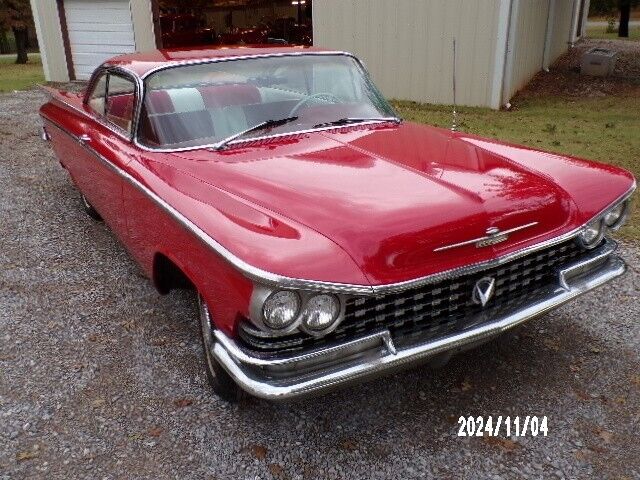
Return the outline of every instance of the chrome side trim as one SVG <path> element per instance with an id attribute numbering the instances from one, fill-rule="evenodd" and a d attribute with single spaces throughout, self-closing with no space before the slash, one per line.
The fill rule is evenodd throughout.
<path id="1" fill-rule="evenodd" d="M 547 296 L 536 303 L 525 306 L 512 313 L 463 332 L 400 349 L 394 354 L 380 347 L 379 341 L 385 336 L 378 333 L 339 346 L 340 350 L 334 348 L 313 353 L 311 358 L 301 356 L 285 360 L 256 359 L 247 355 L 234 341 L 222 334 L 216 334 L 211 354 L 231 376 L 241 388 L 255 396 L 271 400 L 287 400 L 311 395 L 385 374 L 421 362 L 435 355 L 451 351 L 458 351 L 488 340 L 528 320 L 541 315 L 623 274 L 626 269 L 624 262 L 616 256 L 610 254 L 605 264 L 598 267 L 576 281 L 570 282 L 568 291 L 560 287 L 550 288 Z M 309 371 L 309 362 L 315 362 L 316 369 Z M 343 353 L 342 357 L 335 358 L 337 353 Z"/>
<path id="2" fill-rule="evenodd" d="M 505 231 L 497 231 L 496 233 L 458 243 L 448 245 L 436 248 L 432 251 L 436 252 L 443 251 L 459 247 L 468 245 L 475 244 L 484 240 L 490 240 L 494 238 L 499 238 L 507 236 L 512 233 L 528 228 L 532 227 L 538 224 L 538 222 L 531 222 L 531 223 L 524 225 L 519 226 Z"/>
<path id="3" fill-rule="evenodd" d="M 258 282 L 283 288 L 355 294 L 361 295 L 374 293 L 372 287 L 367 285 L 357 285 L 293 278 L 272 273 L 253 266 L 244 261 L 228 250 L 172 206 L 166 202 L 154 192 L 128 173 L 121 169 L 98 153 L 86 143 L 80 143 L 79 137 L 61 126 L 47 119 L 51 124 L 77 141 L 101 162 L 147 196 L 172 217 L 188 231 L 193 234 L 203 243 L 232 264 L 236 268 L 249 278 Z"/>
<path id="4" fill-rule="evenodd" d="M 51 142 L 51 138 L 49 134 L 44 126 L 41 126 L 40 129 L 40 134 L 41 140 L 49 142 L 50 140 Z"/>
<path id="5" fill-rule="evenodd" d="M 107 160 L 88 146 L 84 144 L 85 148 L 111 169 L 122 176 L 125 180 L 145 194 L 174 218 L 186 229 L 194 234 L 206 245 L 230 263 L 248 277 L 258 282 L 286 289 L 286 288 L 329 292 L 356 295 L 380 295 L 399 291 L 424 285 L 460 275 L 472 273 L 508 262 L 539 250 L 561 243 L 574 237 L 583 229 L 584 225 L 559 236 L 490 261 L 477 263 L 398 283 L 372 286 L 368 285 L 338 283 L 287 277 L 260 269 L 249 264 L 235 255 L 220 244 L 156 194 L 136 179 Z M 617 203 L 626 199 L 632 194 L 636 187 L 635 181 L 631 189 L 609 205 L 597 215 L 601 215 Z M 78 136 L 49 120 L 47 121 L 77 141 Z"/>

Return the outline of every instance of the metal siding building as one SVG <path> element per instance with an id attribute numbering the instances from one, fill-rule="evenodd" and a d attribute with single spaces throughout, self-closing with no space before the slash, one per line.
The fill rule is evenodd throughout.
<path id="1" fill-rule="evenodd" d="M 312 0 L 314 45 L 353 52 L 365 62 L 386 97 L 424 102 L 448 104 L 452 102 L 452 43 L 455 36 L 457 44 L 457 99 L 459 104 L 500 108 L 541 69 L 546 68 L 573 43 L 584 28 L 586 18 L 590 0 Z M 84 79 L 103 60 L 119 53 L 154 49 L 159 43 L 158 0 L 31 0 L 46 80 L 54 81 Z"/>
<path id="2" fill-rule="evenodd" d="M 387 97 L 424 102 L 448 104 L 452 102 L 452 43 L 455 36 L 457 45 L 457 99 L 460 104 L 500 108 L 541 69 L 546 68 L 574 42 L 584 27 L 584 19 L 577 20 L 580 4 L 584 2 L 582 11 L 588 11 L 588 0 L 313 0 L 314 45 L 353 52 L 365 62 L 375 81 Z"/>

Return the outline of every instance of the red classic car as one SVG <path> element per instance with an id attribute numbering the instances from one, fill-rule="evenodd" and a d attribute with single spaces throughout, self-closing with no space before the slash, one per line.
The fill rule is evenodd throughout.
<path id="1" fill-rule="evenodd" d="M 161 294 L 176 288 L 192 288 L 198 293 L 206 370 L 214 390 L 225 399 L 236 399 L 243 392 L 270 399 L 291 398 L 322 391 L 425 361 L 444 361 L 452 354 L 483 342 L 623 274 L 625 267 L 607 233 L 622 226 L 636 182 L 631 174 L 619 168 L 400 120 L 373 84 L 362 64 L 351 54 L 310 48 L 227 48 L 128 54 L 109 60 L 95 71 L 84 96 L 56 90 L 41 110 L 44 138 L 51 141 L 59 160 L 81 192 L 87 213 L 106 222 L 129 250 Z"/>
<path id="2" fill-rule="evenodd" d="M 217 43 L 217 36 L 214 29 L 203 26 L 203 21 L 194 15 L 184 14 L 175 15 L 173 14 L 166 14 L 159 17 L 162 35 L 161 36 L 163 48 L 168 49 L 196 45 L 212 45 Z"/>

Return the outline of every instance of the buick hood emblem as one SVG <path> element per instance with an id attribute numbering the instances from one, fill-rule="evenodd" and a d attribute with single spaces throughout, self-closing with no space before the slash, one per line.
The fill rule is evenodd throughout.
<path id="1" fill-rule="evenodd" d="M 537 225 L 539 222 L 531 222 L 517 227 L 502 231 L 499 228 L 492 226 L 485 230 L 485 236 L 447 245 L 442 246 L 434 249 L 434 252 L 442 251 L 474 244 L 478 248 L 483 248 L 507 241 L 511 234 Z"/>
<path id="2" fill-rule="evenodd" d="M 492 297 L 495 291 L 495 278 L 485 277 L 477 281 L 473 289 L 472 299 L 474 303 L 478 304 L 484 307 Z"/>

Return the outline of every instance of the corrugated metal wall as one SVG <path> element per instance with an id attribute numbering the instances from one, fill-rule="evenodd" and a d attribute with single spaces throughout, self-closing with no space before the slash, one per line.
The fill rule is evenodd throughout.
<path id="1" fill-rule="evenodd" d="M 510 98 L 513 94 L 526 85 L 533 76 L 542 69 L 549 8 L 549 0 L 521 0 L 514 2 L 515 8 L 515 21 L 510 28 L 515 28 L 515 43 L 510 47 L 513 51 L 511 72 L 507 72 L 507 82 L 504 93 L 504 99 Z M 571 3 L 566 0 L 560 0 L 564 2 Z"/>
<path id="2" fill-rule="evenodd" d="M 543 68 L 543 61 L 549 11 L 550 7 L 552 16 L 550 25 L 551 31 L 549 50 L 549 63 L 551 64 L 569 48 L 570 35 L 573 23 L 574 5 L 574 0 L 515 0 L 515 24 L 511 26 L 515 29 L 515 39 L 511 68 L 507 75 L 508 80 L 503 93 L 505 101 L 510 98 L 527 84 L 535 74 Z"/>
<path id="3" fill-rule="evenodd" d="M 550 64 L 568 49 L 571 36 L 571 31 L 573 22 L 574 2 L 567 0 L 555 0 L 554 19 L 550 49 Z"/>
<path id="4" fill-rule="evenodd" d="M 314 0 L 313 9 L 314 43 L 318 46 L 349 51 L 355 54 L 365 62 L 376 83 L 387 97 L 434 103 L 452 103 L 452 38 L 457 37 L 457 66 L 458 100 L 460 104 L 486 106 L 490 105 L 495 57 L 499 0 Z"/>

